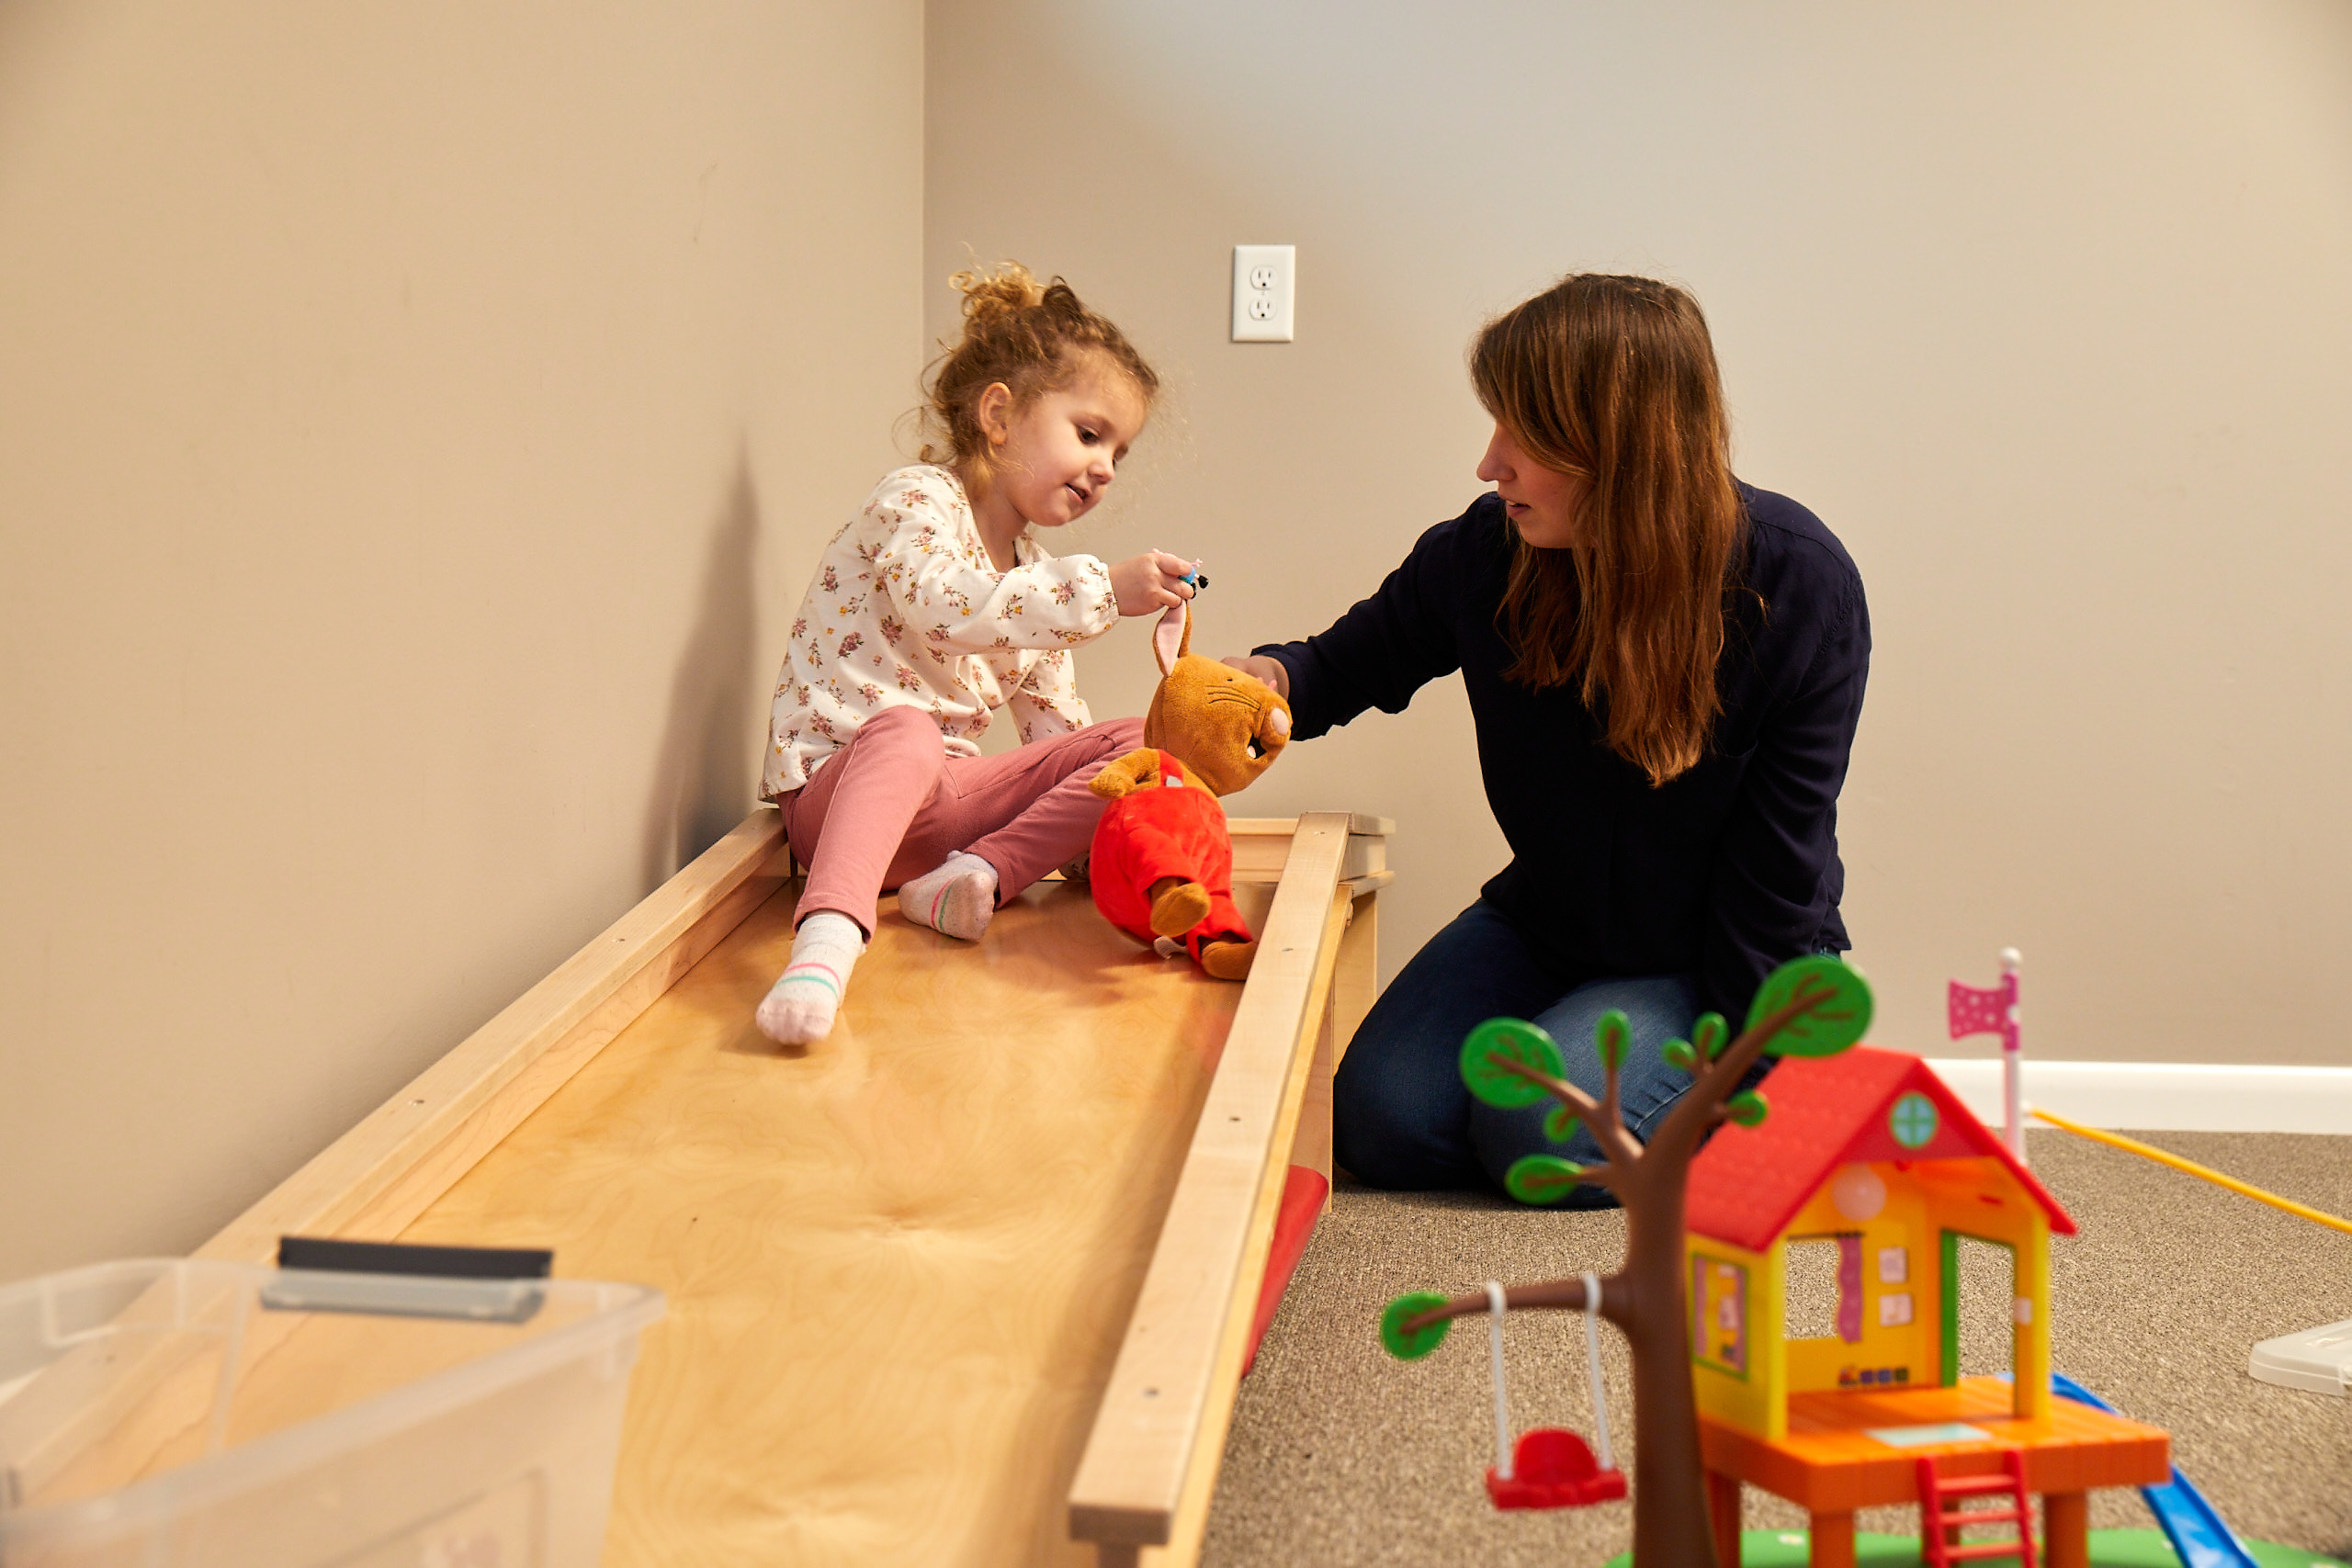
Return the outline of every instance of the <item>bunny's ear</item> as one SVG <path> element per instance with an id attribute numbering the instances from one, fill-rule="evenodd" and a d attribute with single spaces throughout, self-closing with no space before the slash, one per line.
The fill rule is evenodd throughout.
<path id="1" fill-rule="evenodd" d="M 1181 603 L 1167 610 L 1152 634 L 1155 656 L 1164 676 L 1171 672 L 1175 663 L 1190 652 L 1189 606 Z"/>

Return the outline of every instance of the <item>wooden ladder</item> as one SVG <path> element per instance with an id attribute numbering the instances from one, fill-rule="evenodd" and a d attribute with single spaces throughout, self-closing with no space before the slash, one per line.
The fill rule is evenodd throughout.
<path id="1" fill-rule="evenodd" d="M 2023 1450 L 2012 1447 L 2002 1450 L 2003 1470 L 1993 1473 L 1950 1477 L 1940 1474 L 1932 1457 L 1917 1461 L 1922 1519 L 1922 1559 L 1933 1568 L 1951 1568 L 1951 1564 L 1988 1558 L 2014 1558 L 2025 1568 L 2032 1568 L 2036 1561 L 2032 1538 L 2030 1505 L 2026 1492 Z M 2011 1538 L 1962 1541 L 1962 1527 L 2012 1524 L 2015 1533 Z M 1972 1510 L 1964 1506 L 1971 1497 L 1999 1496 L 2007 1506 Z"/>

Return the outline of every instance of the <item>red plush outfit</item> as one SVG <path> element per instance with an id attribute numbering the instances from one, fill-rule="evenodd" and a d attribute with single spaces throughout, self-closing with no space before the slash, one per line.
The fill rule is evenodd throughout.
<path id="1" fill-rule="evenodd" d="M 1151 886 L 1168 876 L 1199 884 L 1210 896 L 1210 913 L 1182 939 L 1193 960 L 1200 962 L 1204 944 L 1223 941 L 1248 942 L 1253 940 L 1231 897 L 1232 852 L 1226 818 L 1216 796 L 1186 777 L 1182 764 L 1164 750 L 1158 752 L 1160 780 L 1110 802 L 1093 835 L 1089 872 L 1094 901 L 1106 920 L 1148 945 L 1156 940 L 1149 924 Z"/>

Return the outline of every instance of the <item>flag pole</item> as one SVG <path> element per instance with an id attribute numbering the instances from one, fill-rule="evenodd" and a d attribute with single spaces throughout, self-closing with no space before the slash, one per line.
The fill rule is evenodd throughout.
<path id="1" fill-rule="evenodd" d="M 2021 1166 L 2027 1162 L 2021 1093 L 2021 1006 L 2019 995 L 2021 955 L 2014 947 L 2003 949 L 2000 954 L 2007 1004 L 2002 1035 L 2005 1134 L 2009 1150 Z"/>

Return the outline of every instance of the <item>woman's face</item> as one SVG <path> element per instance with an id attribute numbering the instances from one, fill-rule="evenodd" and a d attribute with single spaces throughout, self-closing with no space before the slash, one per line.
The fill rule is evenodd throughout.
<path id="1" fill-rule="evenodd" d="M 1526 544 L 1540 548 L 1566 548 L 1577 539 L 1577 516 L 1589 490 L 1589 476 L 1545 468 L 1528 457 L 1498 422 L 1476 476 L 1495 485 L 1513 525 Z"/>

